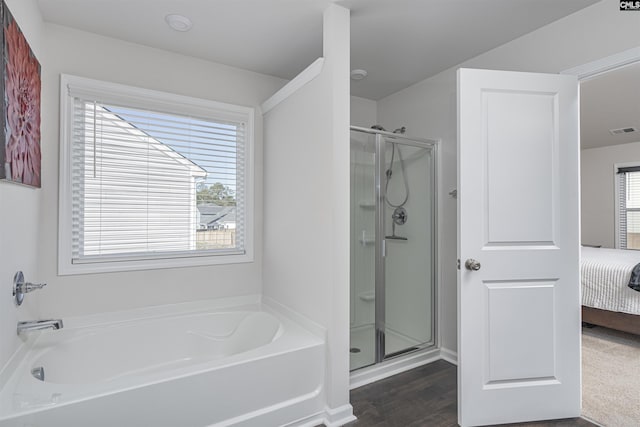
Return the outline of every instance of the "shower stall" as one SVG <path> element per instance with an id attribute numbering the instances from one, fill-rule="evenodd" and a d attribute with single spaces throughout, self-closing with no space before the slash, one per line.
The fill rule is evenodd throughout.
<path id="1" fill-rule="evenodd" d="M 350 367 L 352 371 L 435 345 L 436 222 L 436 156 L 437 144 L 435 140 L 411 138 L 404 135 L 404 127 L 389 133 L 379 126 L 371 128 L 351 127 L 351 295 L 350 318 L 351 322 Z"/>

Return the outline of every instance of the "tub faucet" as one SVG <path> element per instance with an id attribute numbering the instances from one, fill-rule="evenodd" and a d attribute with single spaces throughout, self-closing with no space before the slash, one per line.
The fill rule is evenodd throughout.
<path id="1" fill-rule="evenodd" d="M 63 328 L 63 323 L 62 319 L 51 319 L 47 320 L 25 321 L 18 322 L 17 327 L 17 334 L 19 335 L 25 332 L 32 331 L 40 330 L 49 329 L 57 330 Z"/>

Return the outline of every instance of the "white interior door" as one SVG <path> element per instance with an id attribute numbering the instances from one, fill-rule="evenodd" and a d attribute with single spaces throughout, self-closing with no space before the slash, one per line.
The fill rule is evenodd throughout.
<path id="1" fill-rule="evenodd" d="M 461 264 L 458 279 L 458 404 L 460 426 L 470 426 L 573 417 L 579 416 L 581 408 L 579 248 L 579 176 L 578 85 L 575 76 L 460 69 L 458 75 L 458 252 Z"/>

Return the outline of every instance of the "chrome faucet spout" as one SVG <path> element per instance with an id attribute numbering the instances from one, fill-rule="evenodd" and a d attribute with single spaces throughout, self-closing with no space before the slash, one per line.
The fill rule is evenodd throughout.
<path id="1" fill-rule="evenodd" d="M 50 329 L 57 330 L 63 328 L 63 323 L 62 319 L 47 319 L 49 320 L 24 321 L 18 322 L 17 327 L 17 331 L 18 335 L 19 335 L 25 332 L 32 331 Z"/>

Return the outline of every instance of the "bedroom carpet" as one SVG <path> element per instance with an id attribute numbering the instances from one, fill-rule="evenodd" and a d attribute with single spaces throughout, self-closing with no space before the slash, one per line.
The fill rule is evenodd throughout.
<path id="1" fill-rule="evenodd" d="M 590 419 L 606 427 L 631 427 L 640 426 L 640 406 L 637 401 L 640 396 L 640 336 L 625 333 L 601 327 L 583 328 L 582 341 L 583 358 L 582 362 L 583 372 L 583 417 Z"/>

